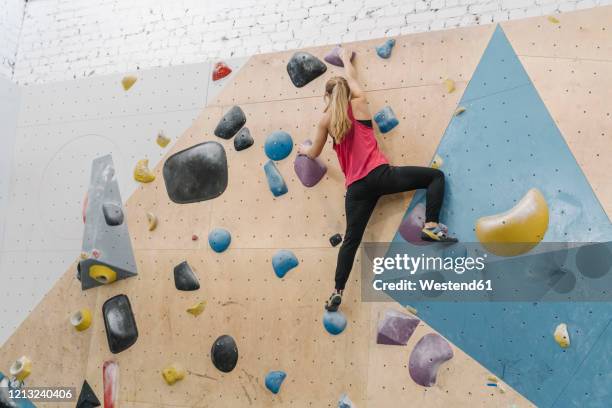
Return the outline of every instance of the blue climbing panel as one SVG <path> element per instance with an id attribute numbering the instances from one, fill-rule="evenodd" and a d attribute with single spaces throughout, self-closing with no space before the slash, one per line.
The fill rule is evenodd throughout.
<path id="1" fill-rule="evenodd" d="M 612 240 L 612 225 L 501 28 L 497 27 L 459 104 L 467 109 L 463 114 L 452 118 L 436 152 L 443 159 L 447 185 L 441 219 L 462 242 L 477 242 L 474 230 L 476 220 L 483 216 L 499 213 L 513 207 L 532 186 L 540 189 L 548 202 L 550 213 L 550 224 L 544 240 L 548 242 L 588 242 Z M 610 407 L 609 386 L 612 382 L 612 304 L 603 302 L 561 303 L 463 303 L 423 302 L 411 305 L 419 309 L 419 316 L 465 352 L 540 407 Z M 567 323 L 572 345 L 564 351 L 554 342 L 552 332 L 561 321 Z M 424 190 L 416 193 L 408 209 L 407 215 L 414 206 L 425 201 Z M 393 242 L 405 242 L 397 232 Z"/>

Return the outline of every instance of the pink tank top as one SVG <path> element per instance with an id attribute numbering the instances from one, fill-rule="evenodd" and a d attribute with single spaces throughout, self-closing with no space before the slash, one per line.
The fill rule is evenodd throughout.
<path id="1" fill-rule="evenodd" d="M 345 186 L 348 187 L 354 182 L 366 177 L 370 171 L 383 164 L 388 164 L 388 160 L 379 149 L 374 133 L 373 129 L 361 123 L 354 118 L 351 105 L 349 102 L 348 115 L 352 125 L 342 140 L 340 144 L 333 144 L 333 148 L 336 152 L 342 170 L 345 176 Z"/>

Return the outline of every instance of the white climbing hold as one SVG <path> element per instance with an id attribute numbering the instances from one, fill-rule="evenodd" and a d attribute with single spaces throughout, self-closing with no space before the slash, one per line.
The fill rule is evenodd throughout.
<path id="1" fill-rule="evenodd" d="M 554 338 L 561 348 L 568 348 L 570 345 L 570 339 L 566 324 L 564 323 L 560 323 L 556 328 L 554 332 Z"/>

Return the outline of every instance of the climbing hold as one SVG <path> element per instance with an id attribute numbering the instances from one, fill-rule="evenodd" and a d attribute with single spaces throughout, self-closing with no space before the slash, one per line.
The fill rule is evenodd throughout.
<path id="1" fill-rule="evenodd" d="M 230 110 L 225 113 L 217 125 L 214 131 L 215 135 L 226 140 L 231 138 L 245 125 L 246 121 L 246 117 L 242 109 L 238 106 L 233 106 Z"/>
<path id="2" fill-rule="evenodd" d="M 171 200 L 176 203 L 184 204 L 213 199 L 221 195 L 227 187 L 228 181 L 228 173 L 226 153 L 222 145 L 216 142 L 205 142 L 174 154 L 168 158 L 164 164 L 163 173 L 166 189 Z"/>
<path id="3" fill-rule="evenodd" d="M 304 186 L 308 187 L 312 187 L 318 183 L 323 177 L 327 171 L 325 164 L 318 159 L 311 159 L 305 155 L 298 155 L 295 160 L 294 165 L 294 170 Z M 303 145 L 307 146 L 311 145 L 310 140 L 306 140 Z"/>
<path id="4" fill-rule="evenodd" d="M 338 402 L 338 404 L 337 408 L 357 408 L 356 406 L 350 399 L 346 394 L 342 394 Z"/>
<path id="5" fill-rule="evenodd" d="M 294 268 L 298 266 L 299 263 L 297 258 L 294 253 L 288 250 L 278 250 L 274 255 L 272 259 L 272 265 L 275 273 L 279 278 L 283 278 L 287 272 Z"/>
<path id="6" fill-rule="evenodd" d="M 425 206 L 420 203 L 415 205 L 402 221 L 399 227 L 399 232 L 403 239 L 415 245 L 426 245 L 427 243 L 421 239 L 421 230 L 423 229 L 425 222 Z"/>
<path id="7" fill-rule="evenodd" d="M 134 169 L 134 179 L 139 182 L 143 183 L 147 183 L 151 182 L 155 180 L 155 175 L 148 168 L 148 159 L 143 159 L 138 161 Z"/>
<path id="8" fill-rule="evenodd" d="M 214 366 L 221 371 L 227 373 L 231 372 L 236 366 L 238 359 L 238 350 L 234 339 L 228 335 L 222 335 L 214 341 L 211 351 L 211 358 Z"/>
<path id="9" fill-rule="evenodd" d="M 87 330 L 90 326 L 92 322 L 92 315 L 90 309 L 84 308 L 74 313 L 70 318 L 70 322 L 75 329 L 80 332 Z"/>
<path id="10" fill-rule="evenodd" d="M 293 141 L 291 137 L 288 132 L 282 131 L 275 131 L 269 135 L 266 139 L 264 147 L 265 152 L 269 159 L 277 161 L 281 160 L 287 157 L 291 152 L 293 148 Z"/>
<path id="11" fill-rule="evenodd" d="M 123 87 L 125 91 L 129 90 L 134 84 L 137 80 L 137 77 L 133 76 L 127 76 L 123 77 L 121 82 Z"/>
<path id="12" fill-rule="evenodd" d="M 119 380 L 119 368 L 118 364 L 114 361 L 105 361 L 103 365 L 103 376 L 104 398 L 104 408 L 118 408 Z"/>
<path id="13" fill-rule="evenodd" d="M 192 241 L 197 241 L 199 238 L 197 234 L 192 234 L 192 238 L 191 236 Z"/>
<path id="14" fill-rule="evenodd" d="M 160 131 L 157 136 L 156 138 L 156 142 L 160 147 L 164 148 L 170 143 L 171 139 L 165 135 L 163 131 Z"/>
<path id="15" fill-rule="evenodd" d="M 612 254 L 610 242 L 602 242 L 598 243 L 592 243 L 580 246 L 577 251 L 575 256 L 577 269 L 584 276 L 591 279 L 595 279 L 600 278 L 609 273 L 612 267 Z"/>
<path id="16" fill-rule="evenodd" d="M 105 265 L 98 264 L 94 264 L 89 267 L 89 277 L 100 284 L 103 285 L 109 284 L 115 282 L 117 279 L 117 275 L 116 271 Z M 95 252 L 93 257 L 95 257 Z"/>
<path id="17" fill-rule="evenodd" d="M 525 253 L 535 247 L 543 238 L 548 228 L 549 216 L 548 206 L 544 197 L 538 189 L 532 188 L 526 194 L 514 207 L 503 213 L 482 217 L 476 221 L 476 236 L 486 249 L 499 256 L 514 256 Z"/>
<path id="18" fill-rule="evenodd" d="M 416 316 L 418 314 L 418 310 L 415 308 L 409 305 L 407 305 L 403 307 L 410 313 Z"/>
<path id="19" fill-rule="evenodd" d="M 466 110 L 466 108 L 462 106 L 461 106 L 457 108 L 454 113 L 454 116 L 458 116 L 465 112 Z"/>
<path id="20" fill-rule="evenodd" d="M 121 294 L 108 299 L 103 305 L 103 313 L 108 343 L 111 352 L 115 354 L 122 352 L 132 346 L 138 340 L 138 330 L 129 299 L 126 295 Z"/>
<path id="21" fill-rule="evenodd" d="M 156 216 L 151 212 L 147 212 L 146 217 L 147 215 L 148 229 L 150 231 L 151 231 L 155 230 L 158 224 L 158 220 Z"/>
<path id="22" fill-rule="evenodd" d="M 448 342 L 442 337 L 435 333 L 430 333 L 423 336 L 416 344 L 411 353 L 409 361 L 409 371 L 411 378 L 418 384 L 427 387 L 434 386 L 438 370 L 441 364 L 449 360 L 453 357 L 453 352 Z"/>
<path id="23" fill-rule="evenodd" d="M 168 385 L 172 385 L 179 381 L 184 379 L 186 375 L 186 371 L 181 367 L 175 364 L 174 364 L 167 367 L 162 370 L 162 375 L 165 381 Z"/>
<path id="24" fill-rule="evenodd" d="M 344 67 L 344 65 L 341 59 L 339 54 L 341 49 L 343 49 L 339 46 L 335 46 L 324 58 L 324 60 L 328 63 L 332 65 L 340 67 Z M 351 62 L 355 56 L 355 52 L 352 52 L 351 57 Z"/>
<path id="25" fill-rule="evenodd" d="M 98 259 L 101 255 L 100 251 L 96 249 L 93 249 L 92 252 L 92 257 Z"/>
<path id="26" fill-rule="evenodd" d="M 278 394 L 281 386 L 287 375 L 284 371 L 271 371 L 266 375 L 265 380 L 265 386 L 274 394 Z"/>
<path id="27" fill-rule="evenodd" d="M 224 251 L 229 247 L 231 240 L 231 235 L 229 231 L 225 229 L 221 228 L 214 228 L 209 234 L 208 239 L 210 247 L 216 252 L 220 253 Z"/>
<path id="28" fill-rule="evenodd" d="M 345 316 L 340 311 L 334 312 L 325 311 L 323 318 L 323 324 L 325 328 L 329 333 L 333 335 L 337 335 L 343 332 L 347 325 L 347 320 Z"/>
<path id="29" fill-rule="evenodd" d="M 553 16 L 548 16 L 548 21 L 554 24 L 559 24 L 560 22 L 560 20 Z"/>
<path id="30" fill-rule="evenodd" d="M 95 394 L 93 390 L 86 380 L 85 380 L 82 386 L 76 406 L 76 408 L 93 408 L 98 407 L 101 405 L 99 400 Z"/>
<path id="31" fill-rule="evenodd" d="M 327 68 L 325 64 L 316 57 L 309 53 L 305 52 L 296 52 L 287 64 L 287 71 L 292 82 L 296 87 L 300 88 L 304 86 L 321 75 L 326 72 Z"/>
<path id="32" fill-rule="evenodd" d="M 23 383 L 26 378 L 31 374 L 32 370 L 32 363 L 30 359 L 26 356 L 22 356 L 11 365 L 9 371 L 11 377 L 22 383 Z"/>
<path id="33" fill-rule="evenodd" d="M 289 191 L 282 176 L 278 170 L 274 162 L 271 160 L 264 165 L 264 169 L 270 189 L 274 196 L 277 197 L 285 194 Z"/>
<path id="34" fill-rule="evenodd" d="M 85 193 L 87 194 L 85 194 L 82 206 L 82 217 L 83 223 L 86 223 L 86 213 L 88 205 L 88 192 Z"/>
<path id="35" fill-rule="evenodd" d="M 200 287 L 199 281 L 187 261 L 183 261 L 174 268 L 174 275 L 175 285 L 176 289 L 183 291 L 194 291 L 199 289 Z"/>
<path id="36" fill-rule="evenodd" d="M 438 169 L 443 166 L 444 161 L 440 156 L 436 154 L 430 166 L 431 168 Z"/>
<path id="37" fill-rule="evenodd" d="M 234 139 L 234 146 L 236 151 L 244 150 L 248 148 L 254 144 L 254 140 L 250 133 L 249 129 L 247 127 L 243 127 L 239 132 Z"/>
<path id="38" fill-rule="evenodd" d="M 391 56 L 392 50 L 396 43 L 396 39 L 388 39 L 381 45 L 376 47 L 376 52 L 378 56 L 384 59 L 388 59 Z"/>
<path id="39" fill-rule="evenodd" d="M 570 345 L 570 339 L 566 324 L 564 323 L 560 323 L 556 328 L 554 332 L 554 338 L 561 348 L 568 348 Z"/>
<path id="40" fill-rule="evenodd" d="M 387 309 L 384 316 L 379 322 L 378 327 L 377 344 L 398 345 L 406 345 L 420 321 L 419 319 L 413 316 L 402 313 L 392 309 Z"/>
<path id="41" fill-rule="evenodd" d="M 216 63 L 215 64 L 212 74 L 212 80 L 215 81 L 219 80 L 229 75 L 232 71 L 231 68 L 224 62 L 220 61 Z"/>
<path id="42" fill-rule="evenodd" d="M 330 243 L 333 247 L 335 247 L 341 243 L 343 239 L 342 238 L 341 234 L 337 233 L 338 234 L 335 234 L 329 239 Z"/>
<path id="43" fill-rule="evenodd" d="M 107 225 L 112 226 L 116 226 L 122 224 L 124 220 L 124 216 L 122 208 L 120 204 L 109 202 L 107 202 L 102 205 L 103 214 Z"/>
<path id="44" fill-rule="evenodd" d="M 450 93 L 454 92 L 456 88 L 455 85 L 455 81 L 451 79 L 447 79 L 442 83 L 444 84 L 446 88 L 448 93 Z"/>
<path id="45" fill-rule="evenodd" d="M 374 119 L 378 126 L 381 133 L 386 133 L 390 131 L 397 126 L 399 122 L 395 115 L 394 111 L 388 106 L 386 106 L 374 115 Z"/>
<path id="46" fill-rule="evenodd" d="M 197 317 L 198 316 L 205 310 L 207 302 L 205 301 L 201 301 L 192 306 L 187 309 L 187 312 Z"/>

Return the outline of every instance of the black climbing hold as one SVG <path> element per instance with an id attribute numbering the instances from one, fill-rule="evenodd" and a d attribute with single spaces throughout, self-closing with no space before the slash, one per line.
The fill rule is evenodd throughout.
<path id="1" fill-rule="evenodd" d="M 199 289 L 200 287 L 199 281 L 187 261 L 183 261 L 174 268 L 174 277 L 176 289 L 183 291 L 194 291 Z"/>
<path id="2" fill-rule="evenodd" d="M 213 199 L 221 195 L 227 187 L 228 181 L 228 173 L 226 153 L 222 145 L 216 142 L 204 142 L 170 156 L 164 164 L 163 173 L 165 183 L 168 194 L 172 201 L 180 204 L 184 204 Z"/>
<path id="3" fill-rule="evenodd" d="M 342 241 L 342 237 L 338 232 L 337 234 L 333 235 L 329 240 L 332 246 L 335 247 L 341 243 Z"/>
<path id="4" fill-rule="evenodd" d="M 248 148 L 253 145 L 254 141 L 253 137 L 252 137 L 248 128 L 244 126 L 240 131 L 234 139 L 234 146 L 236 151 L 244 150 Z"/>
<path id="5" fill-rule="evenodd" d="M 228 335 L 222 335 L 214 341 L 211 351 L 211 358 L 215 367 L 221 371 L 227 373 L 232 371 L 236 366 L 238 359 L 238 351 L 237 346 L 233 338 Z"/>
<path id="6" fill-rule="evenodd" d="M 101 406 L 101 404 L 90 385 L 89 385 L 87 381 L 84 381 L 77 403 L 75 408 L 93 408 Z"/>
<path id="7" fill-rule="evenodd" d="M 123 224 L 124 219 L 124 215 L 121 206 L 111 202 L 103 203 L 102 208 L 105 220 L 107 225 L 111 226 L 115 226 Z"/>
<path id="8" fill-rule="evenodd" d="M 230 139 L 245 125 L 246 121 L 246 117 L 242 109 L 238 106 L 234 106 L 227 112 L 226 112 L 214 130 L 214 134 L 219 137 L 225 139 Z"/>
<path id="9" fill-rule="evenodd" d="M 299 88 L 304 86 L 327 71 L 327 67 L 321 60 L 309 53 L 305 52 L 296 52 L 292 57 L 287 65 L 287 71 L 291 80 L 295 86 Z"/>
<path id="10" fill-rule="evenodd" d="M 103 313 L 108 343 L 111 352 L 115 354 L 122 352 L 132 346 L 137 340 L 138 336 L 138 332 L 135 319 L 132 310 L 130 302 L 126 295 L 121 294 L 108 299 L 103 305 Z"/>

